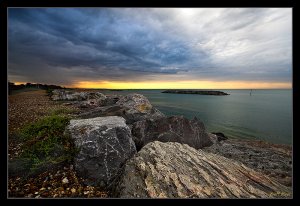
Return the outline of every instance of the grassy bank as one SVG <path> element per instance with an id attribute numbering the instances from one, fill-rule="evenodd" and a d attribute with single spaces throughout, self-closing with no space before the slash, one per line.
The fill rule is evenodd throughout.
<path id="1" fill-rule="evenodd" d="M 74 148 L 73 143 L 69 135 L 64 133 L 65 129 L 69 122 L 69 117 L 61 114 L 53 114 L 53 115 L 44 117 L 36 122 L 26 125 L 19 131 L 17 135 L 21 143 L 22 141 L 21 151 L 20 155 L 11 162 L 10 173 L 12 175 L 24 176 L 33 175 L 40 172 L 59 166 L 71 161 L 76 151 Z M 16 164 L 14 167 L 14 163 Z"/>

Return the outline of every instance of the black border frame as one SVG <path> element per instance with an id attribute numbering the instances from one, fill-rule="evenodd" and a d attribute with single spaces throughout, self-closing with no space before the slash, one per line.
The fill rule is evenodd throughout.
<path id="1" fill-rule="evenodd" d="M 2 166 L 7 162 L 7 134 L 7 100 L 8 102 L 7 94 L 7 54 L 7 40 L 7 8 L 12 7 L 95 7 L 279 7 L 292 8 L 293 10 L 292 16 L 293 22 L 293 36 L 292 40 L 293 46 L 293 84 L 292 82 L 293 88 L 293 199 L 283 200 L 285 199 L 254 199 L 256 205 L 258 201 L 264 204 L 265 201 L 270 201 L 274 203 L 280 203 L 277 201 L 288 201 L 290 204 L 299 199 L 296 186 L 298 170 L 296 156 L 298 150 L 294 148 L 299 146 L 296 124 L 297 120 L 297 105 L 299 105 L 298 98 L 298 74 L 295 55 L 296 53 L 296 39 L 298 36 L 296 30 L 296 15 L 298 10 L 296 4 L 296 0 L 269 1 L 265 0 L 256 1 L 252 0 L 230 0 L 215 2 L 217 1 L 196 1 L 186 0 L 182 1 L 160 0 L 159 2 L 151 1 L 119 1 L 114 0 L 106 1 L 84 1 L 50 0 L 46 1 L 36 0 L 0 0 L 0 4 L 1 8 L 0 12 L 1 18 L 1 47 L 2 51 L 0 56 L 1 72 L 1 93 L 4 97 L 1 102 L 1 149 L 0 148 L 2 165 L 1 170 L 1 191 L 0 195 L 1 199 L 11 203 L 16 203 L 15 201 L 25 200 L 23 199 L 7 199 L 7 168 Z M 115 199 L 63 199 L 64 201 L 71 200 L 80 204 L 84 200 L 89 200 L 89 204 L 92 202 L 98 204 L 100 200 L 104 202 L 110 200 L 117 200 Z M 55 203 L 50 199 L 41 199 L 37 200 L 28 198 L 27 203 Z M 169 199 L 170 201 L 161 200 L 165 203 L 184 203 L 184 199 Z M 235 203 L 239 204 L 241 202 L 233 200 L 230 204 Z M 189 199 L 185 199 L 192 203 L 199 203 Z M 253 205 L 252 199 L 248 202 Z M 156 200 L 149 199 L 151 203 Z M 58 200 L 63 200 L 61 199 L 55 199 L 54 201 Z"/>

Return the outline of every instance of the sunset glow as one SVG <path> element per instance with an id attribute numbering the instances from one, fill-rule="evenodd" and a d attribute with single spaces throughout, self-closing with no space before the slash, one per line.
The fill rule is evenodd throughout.
<path id="1" fill-rule="evenodd" d="M 77 88 L 96 88 L 119 89 L 192 89 L 190 88 L 197 89 L 278 89 L 288 89 L 292 88 L 292 84 L 283 82 L 253 82 L 231 81 L 224 82 L 204 81 L 188 81 L 166 82 L 160 82 L 156 81 L 150 82 L 122 82 L 104 81 L 94 82 L 86 81 L 82 81 L 77 84 L 73 85 L 69 85 L 70 87 Z"/>

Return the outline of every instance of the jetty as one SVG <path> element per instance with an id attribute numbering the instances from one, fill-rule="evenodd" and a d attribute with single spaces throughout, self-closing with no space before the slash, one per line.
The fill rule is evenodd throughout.
<path id="1" fill-rule="evenodd" d="M 228 95 L 230 94 L 221 91 L 217 91 L 201 90 L 166 90 L 161 93 L 167 93 L 184 94 L 190 94 L 207 95 L 214 95 L 219 96 Z"/>

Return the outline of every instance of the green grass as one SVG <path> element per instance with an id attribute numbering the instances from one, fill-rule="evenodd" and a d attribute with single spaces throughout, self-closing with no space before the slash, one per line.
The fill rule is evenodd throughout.
<path id="1" fill-rule="evenodd" d="M 58 115 L 52 115 L 50 116 L 44 117 L 44 118 L 34 123 L 32 123 L 28 125 L 21 129 L 20 134 L 21 138 L 24 140 L 36 139 L 37 138 L 39 139 L 49 137 L 58 136 L 62 134 L 65 128 L 69 122 L 69 120 L 67 117 Z"/>
<path id="2" fill-rule="evenodd" d="M 74 146 L 73 142 L 68 134 L 64 133 L 65 129 L 69 122 L 69 118 L 65 116 L 59 115 L 52 115 L 44 118 L 36 122 L 26 126 L 21 130 L 19 135 L 24 143 L 22 147 L 23 152 L 21 154 L 19 158 L 26 159 L 30 161 L 30 171 L 33 172 L 42 168 L 72 160 L 77 151 Z"/>

